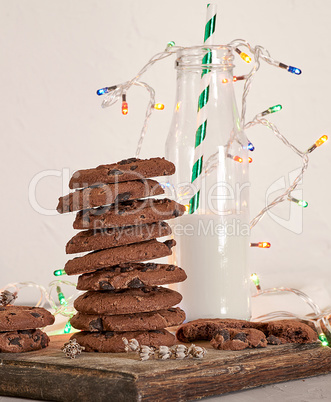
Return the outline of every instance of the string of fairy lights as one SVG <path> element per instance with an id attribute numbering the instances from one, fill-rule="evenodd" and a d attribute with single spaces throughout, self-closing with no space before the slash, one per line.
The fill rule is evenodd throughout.
<path id="1" fill-rule="evenodd" d="M 301 182 L 304 174 L 308 167 L 310 153 L 325 143 L 329 137 L 323 135 L 305 151 L 301 151 L 288 141 L 272 121 L 267 120 L 265 116 L 282 110 L 282 105 L 275 105 L 258 114 L 246 124 L 246 112 L 247 98 L 251 89 L 253 81 L 262 61 L 296 75 L 301 75 L 301 69 L 287 65 L 272 58 L 268 50 L 259 45 L 251 46 L 246 40 L 236 39 L 227 45 L 247 63 L 252 63 L 252 58 L 240 49 L 244 46 L 254 58 L 252 68 L 248 74 L 233 77 L 233 82 L 244 81 L 244 86 L 241 105 L 241 126 L 245 131 L 259 124 L 270 129 L 280 141 L 302 159 L 302 166 L 298 175 L 284 192 L 273 200 L 256 215 L 250 222 L 251 229 L 259 222 L 270 209 L 283 202 L 287 201 L 296 203 L 300 207 L 306 208 L 309 204 L 305 201 L 294 198 L 291 194 Z M 102 88 L 97 90 L 97 95 L 104 96 L 101 107 L 105 108 L 113 105 L 121 99 L 121 111 L 123 115 L 127 115 L 129 111 L 127 96 L 128 91 L 134 86 L 142 87 L 148 92 L 149 96 L 144 122 L 140 133 L 135 156 L 139 157 L 150 119 L 154 110 L 164 110 L 164 104 L 155 102 L 155 90 L 146 83 L 140 80 L 141 76 L 156 63 L 173 55 L 182 47 L 176 46 L 174 41 L 167 43 L 165 50 L 153 56 L 132 79 L 119 84 Z M 253 297 L 269 294 L 290 293 L 300 297 L 313 310 L 311 315 L 301 316 L 285 311 L 275 311 L 253 319 L 256 320 L 267 320 L 279 318 L 296 318 L 311 322 L 315 325 L 319 338 L 324 346 L 331 344 L 331 327 L 328 319 L 331 314 L 331 309 L 323 312 L 309 296 L 297 289 L 280 287 L 262 290 L 259 277 L 255 272 L 251 277 L 257 291 Z M 17 293 L 24 287 L 34 287 L 39 289 L 41 296 L 36 306 L 42 306 L 48 303 L 53 310 L 53 314 L 60 314 L 69 318 L 64 329 L 64 333 L 71 332 L 70 318 L 76 313 L 71 303 L 73 296 L 66 298 L 61 289 L 62 284 L 76 287 L 74 283 L 58 279 L 50 283 L 48 292 L 44 287 L 31 282 L 22 282 L 9 284 L 0 291 L 11 288 Z M 268 242 L 260 241 L 261 242 L 250 243 L 250 247 L 256 247 L 266 249 L 272 245 Z M 59 277 L 66 274 L 64 269 L 54 270 L 54 276 Z M 58 303 L 55 301 L 51 294 L 53 289 L 56 289 Z M 252 152 L 255 148 L 253 143 L 249 141 L 247 149 Z M 237 163 L 243 163 L 242 157 L 232 156 Z M 204 174 L 208 174 L 212 169 L 206 165 Z M 223 79 L 222 84 L 228 84 L 228 79 Z"/>

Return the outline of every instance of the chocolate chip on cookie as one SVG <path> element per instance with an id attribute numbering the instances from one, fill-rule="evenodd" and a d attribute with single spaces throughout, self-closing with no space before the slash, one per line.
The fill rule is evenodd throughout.
<path id="1" fill-rule="evenodd" d="M 175 173 L 175 168 L 174 164 L 162 158 L 155 157 L 157 158 L 145 159 L 140 159 L 132 158 L 124 160 L 111 164 L 101 165 L 96 168 L 75 171 L 69 183 L 69 188 L 73 189 L 76 188 L 90 187 L 90 186 L 102 183 L 118 183 L 146 178 L 171 175 Z"/>
<path id="2" fill-rule="evenodd" d="M 81 190 L 77 190 L 63 197 L 60 197 L 57 209 L 58 213 L 64 213 L 112 204 L 130 200 L 163 194 L 164 190 L 159 183 L 153 180 L 148 179 L 146 180 L 138 180 L 127 182 L 111 184 L 106 184 L 95 187 L 89 187 Z"/>

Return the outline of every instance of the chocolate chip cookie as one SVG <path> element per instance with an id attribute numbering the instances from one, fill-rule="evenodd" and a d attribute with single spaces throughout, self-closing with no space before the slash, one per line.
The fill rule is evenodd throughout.
<path id="1" fill-rule="evenodd" d="M 301 344 L 316 342 L 318 338 L 316 331 L 305 324 L 297 320 L 276 320 L 278 321 L 273 321 L 261 323 L 253 323 L 255 328 L 265 333 L 270 344 L 277 344 L 277 338 L 283 343 L 303 343 Z"/>
<path id="2" fill-rule="evenodd" d="M 0 306 L 0 331 L 9 331 L 22 330 L 33 329 L 42 327 L 53 324 L 55 319 L 53 315 L 44 308 L 37 307 L 15 306 Z"/>
<path id="3" fill-rule="evenodd" d="M 79 312 L 74 316 L 70 320 L 72 326 L 77 329 L 93 332 L 99 331 L 113 331 L 117 332 L 130 331 L 156 330 L 179 325 L 185 320 L 185 315 L 184 311 L 177 307 L 155 311 L 131 314 L 113 315 L 104 315 L 86 314 Z"/>
<path id="4" fill-rule="evenodd" d="M 86 188 L 81 190 L 77 190 L 63 197 L 60 197 L 57 209 L 58 213 L 64 213 L 102 206 L 129 200 L 164 194 L 164 190 L 159 183 L 153 180 L 148 179 L 146 180 L 138 180 L 126 182 L 110 184 L 104 184 L 99 186 Z"/>
<path id="5" fill-rule="evenodd" d="M 27 330 L 23 330 L 4 332 L 0 332 L 0 352 L 9 353 L 16 353 L 27 352 L 41 349 L 47 347 L 49 343 L 49 338 L 47 334 L 38 329 L 31 329 Z"/>
<path id="6" fill-rule="evenodd" d="M 145 261 L 166 256 L 171 255 L 171 248 L 177 243 L 173 240 L 168 240 L 163 243 L 156 240 L 150 240 L 148 241 L 121 246 L 99 251 L 92 252 L 81 257 L 77 257 L 67 262 L 64 269 L 68 275 L 82 274 L 96 271 L 100 269 L 116 265 L 127 262 Z"/>
<path id="7" fill-rule="evenodd" d="M 79 344 L 84 347 L 86 352 L 101 352 L 106 353 L 110 352 L 114 353 L 125 352 L 124 345 L 122 338 L 125 337 L 129 339 L 135 338 L 142 345 L 152 346 L 156 347 L 161 345 L 172 346 L 175 342 L 175 337 L 169 332 L 165 330 L 156 330 L 154 331 L 140 331 L 118 332 L 79 332 L 72 335 L 70 339 L 76 339 Z"/>
<path id="8" fill-rule="evenodd" d="M 269 344 L 290 343 L 311 343 L 317 341 L 317 333 L 307 325 L 297 320 L 283 320 L 260 323 L 261 322 L 250 322 L 242 320 L 228 319 L 199 319 L 187 323 L 178 328 L 176 335 L 178 339 L 183 342 L 192 342 L 198 340 L 211 340 L 215 334 L 224 329 L 237 329 L 239 330 L 251 328 L 256 329 L 264 333 L 267 338 Z"/>
<path id="9" fill-rule="evenodd" d="M 166 236 L 171 234 L 171 227 L 165 222 L 162 221 L 143 225 L 114 228 L 90 230 L 80 232 L 73 237 L 66 245 L 66 253 L 69 254 L 85 252 L 94 250 L 98 250 L 125 245 L 153 239 L 160 237 Z"/>
<path id="10" fill-rule="evenodd" d="M 139 288 L 147 286 L 155 286 L 175 283 L 184 281 L 187 277 L 184 270 L 176 266 L 167 264 L 143 263 L 126 263 L 79 276 L 77 286 L 77 290 L 108 290 L 132 288 Z"/>
<path id="11" fill-rule="evenodd" d="M 150 199 L 129 201 L 105 207 L 81 211 L 77 213 L 76 218 L 73 225 L 74 229 L 92 229 L 138 225 L 166 220 L 175 218 L 184 214 L 185 210 L 185 206 L 166 198 L 164 199 Z"/>
<path id="12" fill-rule="evenodd" d="M 242 350 L 248 348 L 263 348 L 267 346 L 267 341 L 266 337 L 264 333 L 256 329 L 251 328 L 247 329 L 238 329 L 224 328 L 218 332 L 214 335 L 211 341 L 211 345 L 216 349 L 227 350 Z"/>
<path id="13" fill-rule="evenodd" d="M 101 165 L 96 168 L 75 171 L 69 183 L 69 189 L 88 187 L 102 183 L 112 183 L 125 182 L 131 180 L 135 180 L 152 177 L 172 175 L 175 171 L 175 167 L 174 164 L 162 158 L 155 157 L 157 158 L 145 159 L 140 159 L 132 158 L 111 164 Z"/>
<path id="14" fill-rule="evenodd" d="M 74 302 L 74 306 L 76 310 L 85 314 L 98 314 L 113 315 L 137 313 L 144 312 L 167 309 L 177 304 L 182 300 L 182 296 L 177 292 L 168 288 L 158 287 L 149 287 L 151 288 L 130 289 L 114 291 L 89 291 L 84 294 L 79 296 Z"/>

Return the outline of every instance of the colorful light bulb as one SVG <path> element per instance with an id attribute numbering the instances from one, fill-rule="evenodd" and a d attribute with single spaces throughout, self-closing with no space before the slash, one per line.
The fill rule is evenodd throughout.
<path id="1" fill-rule="evenodd" d="M 329 344 L 328 340 L 327 339 L 327 338 L 324 333 L 320 333 L 322 334 L 319 334 L 319 339 L 322 343 L 323 346 L 328 346 Z"/>
<path id="2" fill-rule="evenodd" d="M 175 46 L 175 42 L 174 41 L 170 41 L 167 43 L 167 47 L 165 48 L 170 48 Z"/>
<path id="3" fill-rule="evenodd" d="M 250 142 L 249 142 L 247 147 L 249 151 L 254 151 L 255 149 L 254 145 Z"/>
<path id="4" fill-rule="evenodd" d="M 289 195 L 288 200 L 298 204 L 300 206 L 304 208 L 306 208 L 308 206 L 308 202 L 307 202 L 303 200 L 299 200 L 291 196 L 290 197 Z"/>
<path id="5" fill-rule="evenodd" d="M 249 163 L 253 163 L 251 162 L 253 161 L 251 157 L 249 157 L 248 160 Z"/>
<path id="6" fill-rule="evenodd" d="M 97 90 L 96 93 L 98 96 L 103 95 L 107 93 L 108 93 L 108 88 L 106 87 L 107 88 L 102 88 Z"/>
<path id="7" fill-rule="evenodd" d="M 243 159 L 242 158 L 238 156 L 234 156 L 233 159 L 235 161 L 241 163 L 243 162 Z"/>
<path id="8" fill-rule="evenodd" d="M 70 321 L 70 319 L 66 324 L 64 328 L 64 333 L 70 333 L 72 327 Z"/>
<path id="9" fill-rule="evenodd" d="M 250 243 L 250 247 L 268 248 L 272 247 L 270 246 L 272 245 L 268 242 L 261 242 L 257 243 Z"/>
<path id="10" fill-rule="evenodd" d="M 246 63 L 250 63 L 251 61 L 251 57 L 249 57 L 246 53 L 242 52 L 239 48 L 236 48 L 235 50 Z"/>
<path id="11" fill-rule="evenodd" d="M 126 101 L 126 95 L 124 92 L 122 95 L 122 113 L 123 115 L 127 115 L 128 113 L 128 103 Z"/>
<path id="12" fill-rule="evenodd" d="M 163 110 L 164 108 L 164 104 L 160 103 L 154 104 L 154 109 L 159 110 Z"/>
<path id="13" fill-rule="evenodd" d="M 255 286 L 256 286 L 257 290 L 261 290 L 260 281 L 258 275 L 256 273 L 252 273 L 250 277 Z"/>
<path id="14" fill-rule="evenodd" d="M 266 110 L 261 113 L 262 116 L 264 116 L 268 114 L 274 113 L 278 111 L 282 110 L 282 106 L 279 104 L 271 107 L 270 107 Z"/>
<path id="15" fill-rule="evenodd" d="M 300 69 L 292 66 L 289 66 L 287 70 L 291 73 L 293 73 L 297 75 L 299 75 L 303 72 Z"/>
<path id="16" fill-rule="evenodd" d="M 303 72 L 300 69 L 292 66 L 289 66 L 283 63 L 279 63 L 278 65 L 279 67 L 284 69 L 291 73 L 293 73 L 297 75 L 299 75 Z"/>
<path id="17" fill-rule="evenodd" d="M 114 86 L 102 88 L 97 90 L 96 93 L 98 96 L 103 95 L 110 92 L 111 91 L 115 90 L 117 87 L 116 85 Z"/>
<path id="18" fill-rule="evenodd" d="M 307 151 L 307 153 L 310 153 L 315 149 L 323 144 L 328 140 L 328 136 L 326 135 L 324 135 L 318 139 Z"/>
<path id="19" fill-rule="evenodd" d="M 60 286 L 57 286 L 56 291 L 57 289 L 58 299 L 61 305 L 67 305 L 67 302 L 64 295 L 61 290 Z"/>
<path id="20" fill-rule="evenodd" d="M 188 213 L 190 208 L 190 205 L 188 204 L 186 204 L 185 207 L 186 212 Z"/>
<path id="21" fill-rule="evenodd" d="M 222 83 L 225 83 L 223 84 L 228 83 L 228 79 L 224 78 L 223 80 L 222 78 Z"/>
<path id="22" fill-rule="evenodd" d="M 318 147 L 325 143 L 328 139 L 328 136 L 326 135 L 324 135 L 318 139 L 315 143 L 316 146 Z"/>
<path id="23" fill-rule="evenodd" d="M 53 273 L 54 276 L 59 276 L 66 275 L 66 273 L 64 269 L 58 269 L 60 270 L 55 270 Z"/>
<path id="24" fill-rule="evenodd" d="M 244 80 L 246 79 L 246 76 L 244 75 L 240 76 L 234 76 L 233 78 L 233 82 Z"/>

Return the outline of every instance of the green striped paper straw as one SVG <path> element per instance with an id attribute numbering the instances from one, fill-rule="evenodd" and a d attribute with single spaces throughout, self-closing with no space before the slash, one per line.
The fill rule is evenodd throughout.
<path id="1" fill-rule="evenodd" d="M 203 161 L 202 144 L 205 139 L 207 130 L 207 108 L 209 97 L 209 92 L 210 78 L 209 69 L 203 69 L 201 76 L 201 90 L 198 101 L 198 115 L 197 117 L 198 125 L 195 136 L 195 156 L 194 158 L 195 162 L 192 169 L 192 173 L 191 184 L 201 175 L 203 166 Z M 207 14 L 204 38 L 204 44 L 209 45 L 213 44 L 216 20 L 217 6 L 213 4 L 207 4 Z M 200 195 L 200 190 L 198 190 L 189 201 L 189 214 L 193 214 L 199 207 Z M 205 55 L 202 60 L 202 65 L 211 64 L 212 60 L 212 51 L 210 50 Z"/>

